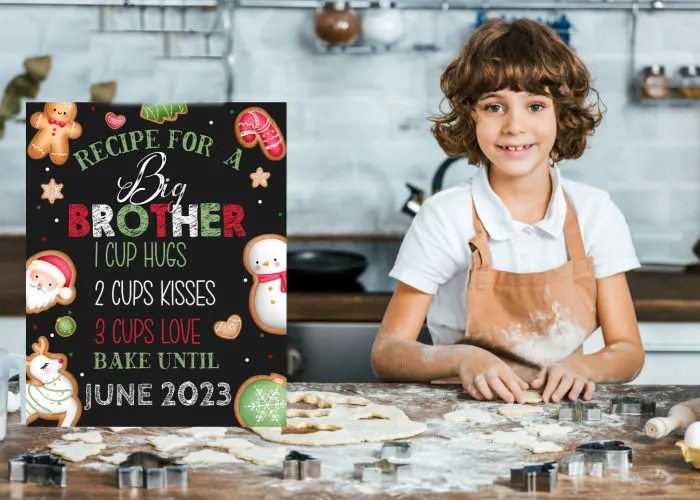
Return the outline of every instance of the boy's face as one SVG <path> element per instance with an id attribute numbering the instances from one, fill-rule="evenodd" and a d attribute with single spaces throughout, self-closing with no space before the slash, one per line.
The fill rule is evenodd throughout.
<path id="1" fill-rule="evenodd" d="M 554 104 L 551 98 L 526 92 L 516 92 L 506 89 L 491 93 L 484 94 L 476 104 L 477 116 L 476 131 L 478 144 L 486 157 L 490 160 L 492 167 L 509 176 L 522 177 L 540 168 L 547 168 L 549 155 L 556 139 L 557 125 Z"/>

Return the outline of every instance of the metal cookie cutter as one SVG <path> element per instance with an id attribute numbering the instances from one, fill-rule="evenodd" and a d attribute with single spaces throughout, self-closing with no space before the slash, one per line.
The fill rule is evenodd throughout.
<path id="1" fill-rule="evenodd" d="M 632 397 L 617 397 L 611 399 L 611 413 L 622 415 L 638 415 L 647 417 L 647 416 L 651 417 L 655 416 L 655 402 Z"/>
<path id="2" fill-rule="evenodd" d="M 385 459 L 374 462 L 354 463 L 354 477 L 364 482 L 383 481 L 392 481 L 394 482 L 408 474 L 411 467 L 407 464 L 395 463 Z"/>
<path id="3" fill-rule="evenodd" d="M 188 469 L 186 465 L 146 452 L 136 452 L 129 455 L 126 461 L 122 462 L 117 469 L 117 488 L 125 488 L 142 487 L 146 489 L 161 489 L 171 487 L 186 487 L 188 483 Z"/>
<path id="4" fill-rule="evenodd" d="M 627 469 L 632 466 L 633 449 L 621 441 L 611 440 L 603 440 L 583 444 L 576 447 L 576 452 L 583 453 L 587 463 L 602 462 L 605 469 Z"/>
<path id="5" fill-rule="evenodd" d="M 283 479 L 293 479 L 302 480 L 312 478 L 319 478 L 321 474 L 321 462 L 319 459 L 315 459 L 308 455 L 300 453 L 292 450 L 286 457 L 283 463 Z"/>
<path id="6" fill-rule="evenodd" d="M 9 460 L 8 465 L 8 478 L 10 482 L 16 481 L 45 486 L 67 487 L 67 469 L 64 461 L 55 455 L 49 454 L 30 455 L 26 454 Z"/>
<path id="7" fill-rule="evenodd" d="M 558 476 L 557 471 L 558 467 L 556 461 L 552 461 L 541 464 L 526 465 L 520 468 L 511 468 L 511 487 L 522 491 L 531 492 L 536 491 L 551 492 L 556 489 Z"/>
<path id="8" fill-rule="evenodd" d="M 558 419 L 561 421 L 572 421 L 576 422 L 585 421 L 600 421 L 602 418 L 602 410 L 596 403 L 576 401 L 574 402 L 566 402 L 561 404 L 558 413 Z"/>
<path id="9" fill-rule="evenodd" d="M 571 476 L 580 476 L 585 474 L 585 470 L 584 453 L 575 453 L 577 454 L 570 455 L 562 459 L 558 462 L 559 468 L 559 472 L 566 475 Z"/>
<path id="10" fill-rule="evenodd" d="M 405 441 L 389 441 L 383 443 L 381 450 L 380 457 L 382 459 L 407 459 L 411 457 L 411 447 L 409 442 Z"/>

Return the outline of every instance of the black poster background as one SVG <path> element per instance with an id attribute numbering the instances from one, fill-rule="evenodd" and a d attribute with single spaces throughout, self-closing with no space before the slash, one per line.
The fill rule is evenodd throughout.
<path id="1" fill-rule="evenodd" d="M 271 233 L 286 236 L 286 158 L 276 162 L 266 158 L 259 146 L 249 149 L 239 146 L 234 133 L 234 122 L 238 113 L 249 106 L 260 106 L 270 114 L 286 139 L 286 105 L 282 103 L 231 103 L 207 105 L 188 105 L 188 111 L 174 121 L 157 124 L 139 117 L 141 105 L 78 104 L 77 122 L 84 128 L 81 137 L 69 141 L 71 154 L 107 137 L 136 130 L 157 129 L 160 148 L 145 150 L 145 140 L 139 150 L 106 159 L 83 171 L 74 156 L 61 166 L 54 165 L 47 157 L 36 161 L 27 157 L 27 258 L 43 250 L 60 250 L 72 258 L 77 270 L 76 299 L 68 306 L 57 304 L 42 313 L 27 315 L 27 355 L 33 354 L 31 345 L 44 335 L 49 341 L 49 352 L 66 354 L 69 372 L 77 379 L 83 411 L 77 426 L 236 426 L 233 404 L 238 387 L 252 375 L 285 374 L 286 336 L 265 333 L 252 321 L 247 300 L 254 281 L 243 266 L 242 253 L 247 242 L 258 235 Z M 170 214 L 166 217 L 167 238 L 156 237 L 155 214 L 149 212 L 149 228 L 139 237 L 122 236 L 116 225 L 116 215 L 122 203 L 117 202 L 117 179 L 134 181 L 140 159 L 156 150 L 167 154 L 166 172 L 170 187 L 179 182 L 187 185 L 182 201 L 183 215 L 188 212 L 187 205 L 208 202 L 241 205 L 246 212 L 242 223 L 246 237 L 204 237 L 189 237 L 189 226 L 183 225 L 183 237 L 173 238 Z M 94 370 L 93 351 L 114 352 L 156 352 L 168 350 L 182 352 L 213 352 L 218 369 L 159 369 L 156 356 L 151 358 L 151 369 Z M 216 303 L 211 307 L 165 307 L 159 306 L 160 280 L 214 280 Z M 113 208 L 115 238 L 95 237 L 68 238 L 68 205 L 77 203 L 87 206 L 91 217 L 91 204 L 106 204 Z M 151 383 L 151 406 L 107 405 L 92 404 L 86 410 L 85 389 L 87 384 L 98 385 Z M 156 343 L 113 344 L 109 328 L 115 318 L 154 318 Z M 142 259 L 143 244 L 156 241 L 185 241 L 186 267 L 145 268 Z M 154 305 L 110 306 L 113 281 L 152 280 Z M 196 331 L 200 336 L 201 345 L 161 345 L 160 318 L 200 318 Z M 135 241 L 139 253 L 129 268 L 107 267 L 103 261 L 95 268 L 95 241 L 103 249 L 108 241 Z M 167 149 L 170 129 L 199 132 L 213 138 L 210 158 L 183 150 L 181 139 L 174 149 Z M 160 388 L 164 380 L 178 385 L 189 380 L 200 390 L 196 404 L 184 407 L 175 395 L 176 406 L 161 407 L 166 391 Z M 242 331 L 236 340 L 225 340 L 216 336 L 211 328 L 215 321 L 226 320 L 232 313 L 242 317 Z M 225 406 L 199 406 L 206 392 L 199 387 L 205 380 L 214 383 L 213 402 L 225 399 L 216 386 L 219 381 L 230 384 L 230 402 Z M 41 198 L 41 186 L 53 178 L 63 185 L 63 198 L 51 204 Z M 54 332 L 56 319 L 69 314 L 77 323 L 76 333 L 64 338 Z M 252 188 L 250 176 L 259 166 L 271 174 L 267 187 Z M 116 131 L 108 127 L 104 116 L 109 112 L 126 116 L 126 124 Z M 106 320 L 105 344 L 95 344 L 97 318 Z M 95 306 L 97 280 L 105 281 L 104 307 Z M 239 170 L 223 163 L 240 148 L 242 152 Z M 43 110 L 43 103 L 27 103 L 27 117 Z M 27 145 L 37 131 L 27 121 Z M 38 419 L 32 425 L 55 426 L 57 422 Z M 150 203 L 168 203 L 174 199 L 157 197 Z M 138 216 L 131 214 L 126 219 L 134 228 Z M 211 226 L 223 228 L 221 220 Z"/>

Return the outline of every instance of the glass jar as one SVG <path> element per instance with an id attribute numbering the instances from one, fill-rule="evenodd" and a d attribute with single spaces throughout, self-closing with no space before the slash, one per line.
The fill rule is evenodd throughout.
<path id="1" fill-rule="evenodd" d="M 686 98 L 700 98 L 700 66 L 682 66 L 679 71 L 680 76 L 679 83 L 677 90 L 679 95 Z"/>
<path id="2" fill-rule="evenodd" d="M 665 73 L 665 69 L 663 65 L 654 64 L 654 65 L 645 67 L 641 79 L 640 92 L 643 97 L 657 99 L 667 98 L 669 95 L 669 80 Z"/>

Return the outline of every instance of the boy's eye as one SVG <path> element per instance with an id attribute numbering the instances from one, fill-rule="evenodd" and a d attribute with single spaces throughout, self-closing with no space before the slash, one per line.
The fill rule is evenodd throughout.
<path id="1" fill-rule="evenodd" d="M 533 110 L 538 112 L 541 111 L 545 108 L 544 104 L 539 103 L 535 103 L 530 106 L 532 108 L 536 107 L 539 109 L 535 109 Z"/>
<path id="2" fill-rule="evenodd" d="M 488 112 L 498 112 L 499 109 L 497 108 L 501 108 L 501 106 L 497 104 L 489 104 L 485 106 L 484 105 L 484 110 Z"/>

